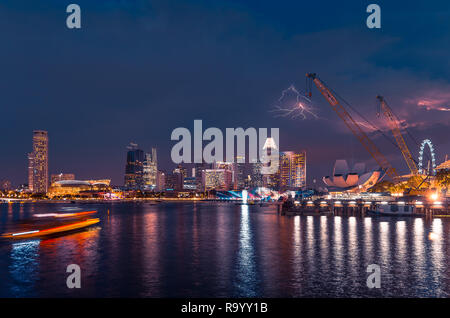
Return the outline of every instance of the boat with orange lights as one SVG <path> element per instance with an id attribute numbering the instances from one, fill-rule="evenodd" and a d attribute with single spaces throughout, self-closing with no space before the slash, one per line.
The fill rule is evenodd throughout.
<path id="1" fill-rule="evenodd" d="M 18 239 L 41 238 L 59 234 L 63 234 L 69 232 L 82 229 L 101 222 L 99 218 L 92 218 L 79 221 L 67 223 L 62 225 L 47 227 L 31 229 L 6 234 L 2 235 L 2 238 L 11 239 Z"/>
<path id="2" fill-rule="evenodd" d="M 14 229 L 10 229 L 7 233 L 1 235 L 1 238 L 8 239 L 19 239 L 40 238 L 65 234 L 86 228 L 100 222 L 99 218 L 92 218 L 92 215 L 98 211 L 92 210 L 90 211 L 62 212 L 34 214 L 32 219 L 26 220 L 23 221 L 14 225 Z"/>
<path id="3" fill-rule="evenodd" d="M 75 218 L 82 217 L 93 214 L 98 212 L 95 210 L 91 210 L 93 211 L 72 212 L 60 213 L 48 213 L 34 214 L 33 217 L 38 218 L 54 218 L 58 219 L 67 218 Z"/>

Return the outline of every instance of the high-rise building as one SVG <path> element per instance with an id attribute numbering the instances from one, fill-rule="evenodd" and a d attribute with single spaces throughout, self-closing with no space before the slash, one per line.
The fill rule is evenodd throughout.
<path id="1" fill-rule="evenodd" d="M 280 152 L 279 169 L 279 187 L 281 190 L 292 189 L 298 189 L 306 186 L 306 152 L 301 152 L 297 153 L 290 151 Z"/>
<path id="2" fill-rule="evenodd" d="M 262 161 L 263 163 L 261 169 L 271 167 L 278 167 L 272 174 L 266 174 L 268 173 L 263 174 L 263 183 L 265 187 L 269 188 L 274 189 L 278 188 L 279 182 L 279 175 L 278 173 L 279 169 L 279 156 L 272 155 L 278 151 L 278 147 L 275 142 L 274 138 L 268 137 L 263 147 Z"/>
<path id="3" fill-rule="evenodd" d="M 222 169 L 207 169 L 202 171 L 202 191 L 217 190 L 225 191 L 232 189 L 232 173 L 230 170 Z"/>
<path id="4" fill-rule="evenodd" d="M 173 170 L 173 173 L 181 173 L 184 179 L 185 178 L 187 177 L 187 169 L 180 164 Z"/>
<path id="5" fill-rule="evenodd" d="M 197 191 L 204 191 L 202 178 L 203 176 L 202 172 L 207 169 L 211 169 L 211 164 L 205 163 L 195 163 L 195 167 L 194 168 L 195 170 L 196 186 Z"/>
<path id="6" fill-rule="evenodd" d="M 51 177 L 51 184 L 52 184 L 59 181 L 70 180 L 75 180 L 75 175 L 73 174 L 62 173 L 58 174 L 52 174 Z"/>
<path id="7" fill-rule="evenodd" d="M 234 186 L 236 190 L 241 190 L 245 188 L 246 186 L 246 168 L 245 157 L 243 156 L 236 156 L 234 166 Z"/>
<path id="8" fill-rule="evenodd" d="M 251 187 L 262 187 L 264 184 L 263 176 L 261 172 L 263 165 L 262 163 L 257 160 L 259 159 L 253 159 L 251 163 L 250 164 L 250 173 L 247 178 L 246 183 Z"/>
<path id="9" fill-rule="evenodd" d="M 166 189 L 170 189 L 174 190 L 179 191 L 183 190 L 184 181 L 184 177 L 181 171 L 174 169 L 173 173 L 168 173 L 166 176 L 165 181 L 166 185 Z"/>
<path id="10" fill-rule="evenodd" d="M 164 190 L 166 186 L 165 179 L 165 173 L 162 171 L 158 170 L 157 173 L 156 187 L 156 191 L 162 191 Z"/>
<path id="11" fill-rule="evenodd" d="M 142 189 L 144 185 L 144 162 L 145 158 L 144 153 L 141 149 L 138 149 L 138 145 L 133 143 L 129 143 L 131 144 L 127 147 L 129 149 L 127 153 L 127 161 L 125 169 L 125 187 L 135 190 L 138 189 Z"/>
<path id="12" fill-rule="evenodd" d="M 33 192 L 33 188 L 34 172 L 34 157 L 33 152 L 31 152 L 27 154 L 28 160 L 28 190 L 32 192 Z"/>
<path id="13" fill-rule="evenodd" d="M 145 160 L 143 164 L 143 169 L 144 187 L 147 189 L 154 189 L 156 188 L 157 180 L 157 159 L 156 148 L 152 148 L 152 153 L 146 153 L 145 156 Z"/>
<path id="14" fill-rule="evenodd" d="M 237 188 L 235 176 L 235 164 L 231 162 L 226 162 L 218 161 L 213 163 L 213 169 L 222 169 L 231 172 L 231 182 L 229 186 L 230 190 L 232 189 L 236 189 Z"/>
<path id="15" fill-rule="evenodd" d="M 34 193 L 46 193 L 48 189 L 48 135 L 47 131 L 39 130 L 34 130 L 33 133 L 33 151 L 28 154 L 29 163 L 28 167 L 28 171 L 29 189 Z"/>

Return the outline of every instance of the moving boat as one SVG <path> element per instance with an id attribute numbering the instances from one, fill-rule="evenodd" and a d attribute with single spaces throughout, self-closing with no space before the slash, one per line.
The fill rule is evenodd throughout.
<path id="1" fill-rule="evenodd" d="M 81 212 L 59 213 L 53 213 L 35 214 L 33 219 L 24 222 L 20 224 L 15 225 L 20 227 L 0 236 L 6 239 L 18 239 L 41 238 L 51 236 L 66 234 L 66 233 L 78 230 L 83 229 L 100 222 L 100 218 L 90 218 L 90 215 L 98 211 L 83 211 Z"/>
<path id="2" fill-rule="evenodd" d="M 77 222 L 66 224 L 61 226 L 53 227 L 42 229 L 37 229 L 26 231 L 11 233 L 2 235 L 3 238 L 12 239 L 21 239 L 36 238 L 40 238 L 52 235 L 58 234 L 62 234 L 67 232 L 76 230 L 88 227 L 94 224 L 99 223 L 99 218 L 92 218 L 94 219 L 89 219 Z"/>

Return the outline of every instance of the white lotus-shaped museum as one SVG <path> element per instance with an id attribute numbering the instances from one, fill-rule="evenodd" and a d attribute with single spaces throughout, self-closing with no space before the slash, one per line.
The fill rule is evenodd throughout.
<path id="1" fill-rule="evenodd" d="M 332 176 L 327 176 L 323 177 L 323 181 L 327 186 L 331 188 L 330 191 L 364 191 L 371 187 L 377 183 L 381 176 L 381 171 L 377 170 L 371 171 L 366 171 L 365 163 L 356 163 L 350 170 L 346 160 L 337 160 L 335 163 Z"/>

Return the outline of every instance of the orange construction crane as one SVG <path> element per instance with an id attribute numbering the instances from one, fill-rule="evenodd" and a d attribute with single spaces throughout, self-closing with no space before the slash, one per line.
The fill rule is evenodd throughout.
<path id="1" fill-rule="evenodd" d="M 387 175 L 393 178 L 398 176 L 395 170 L 384 156 L 378 149 L 371 139 L 365 133 L 358 124 L 347 111 L 340 103 L 328 87 L 317 77 L 315 73 L 307 73 L 306 77 L 313 81 L 316 86 L 334 110 L 352 132 L 357 138 L 374 159 L 381 168 L 385 171 Z"/>
<path id="2" fill-rule="evenodd" d="M 411 174 L 416 175 L 418 174 L 418 170 L 415 162 L 408 148 L 402 135 L 401 130 L 400 122 L 391 109 L 387 104 L 385 100 L 382 96 L 377 96 L 377 98 L 380 102 L 380 108 L 384 115 L 388 120 L 388 124 L 393 134 L 398 146 L 401 151 L 404 158 L 410 170 Z M 381 115 L 379 111 L 378 116 Z"/>

